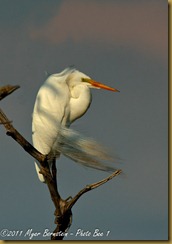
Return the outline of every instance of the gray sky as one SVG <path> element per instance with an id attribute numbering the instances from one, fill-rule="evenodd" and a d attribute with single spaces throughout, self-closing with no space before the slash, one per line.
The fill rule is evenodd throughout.
<path id="1" fill-rule="evenodd" d="M 72 128 L 99 141 L 120 157 L 122 161 L 115 166 L 122 169 L 124 173 L 101 187 L 84 195 L 73 208 L 73 222 L 66 240 L 167 240 L 168 236 L 168 102 L 168 12 L 167 1 L 161 0 L 138 1 L 132 0 L 94 0 L 90 1 L 78 0 L 69 1 L 45 0 L 0 0 L 0 85 L 17 84 L 22 87 L 1 102 L 1 106 L 15 127 L 31 142 L 31 116 L 37 91 L 45 79 L 45 71 L 56 74 L 69 65 L 74 64 L 76 68 L 97 80 L 120 90 L 119 94 L 96 90 L 92 90 L 93 100 L 91 107 L 84 116 L 73 124 Z M 19 239 L 29 240 L 29 236 L 23 236 L 30 228 L 36 233 L 42 233 L 33 240 L 48 239 L 42 235 L 45 229 L 54 230 L 54 207 L 51 201 L 46 185 L 39 182 L 34 168 L 33 159 L 21 149 L 19 145 L 5 135 L 4 127 L 0 127 L 0 173 L 0 192 L 1 196 L 0 209 L 0 231 L 4 229 L 16 231 L 23 231 Z M 107 176 L 105 173 L 90 169 L 86 169 L 64 157 L 57 162 L 58 172 L 58 183 L 60 192 L 63 198 L 74 195 L 87 184 L 95 182 Z M 75 236 L 78 229 L 92 232 L 90 237 Z M 95 229 L 99 229 L 105 236 L 98 238 L 93 236 Z M 0 237 L 0 239 L 16 239 L 12 237 Z M 109 231 L 108 238 L 105 234 Z"/>

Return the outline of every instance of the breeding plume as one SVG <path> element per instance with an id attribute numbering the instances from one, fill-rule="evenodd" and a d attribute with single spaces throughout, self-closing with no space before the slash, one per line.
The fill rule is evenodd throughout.
<path id="1" fill-rule="evenodd" d="M 92 101 L 90 88 L 103 89 L 115 92 L 118 92 L 118 90 L 95 81 L 88 76 L 74 68 L 68 68 L 60 73 L 50 75 L 41 87 L 37 95 L 34 107 L 32 126 L 32 138 L 34 147 L 44 155 L 49 155 L 49 166 L 51 171 L 53 160 L 60 156 L 61 153 L 75 161 L 85 166 L 106 171 L 111 171 L 115 169 L 108 166 L 102 162 L 108 160 L 109 156 L 105 149 L 93 140 L 85 137 L 81 135 L 77 132 L 69 128 L 73 122 L 85 114 L 89 107 Z M 44 183 L 44 178 L 40 172 L 39 166 L 35 163 L 36 170 L 39 178 Z"/>

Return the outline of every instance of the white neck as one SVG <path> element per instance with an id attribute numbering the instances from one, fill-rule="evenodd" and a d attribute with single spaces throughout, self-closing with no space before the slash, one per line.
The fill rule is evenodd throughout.
<path id="1" fill-rule="evenodd" d="M 87 85 L 80 84 L 82 85 L 78 85 L 72 88 L 71 94 L 70 105 L 70 123 L 71 123 L 85 114 L 85 113 L 88 109 L 91 103 L 91 92 Z"/>

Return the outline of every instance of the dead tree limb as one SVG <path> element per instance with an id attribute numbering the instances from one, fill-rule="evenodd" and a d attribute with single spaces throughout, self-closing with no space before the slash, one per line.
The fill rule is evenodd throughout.
<path id="1" fill-rule="evenodd" d="M 55 207 L 55 223 L 57 226 L 52 235 L 50 240 L 62 240 L 64 237 L 66 232 L 70 226 L 72 222 L 72 212 L 71 210 L 74 205 L 83 194 L 96 188 L 107 182 L 113 178 L 121 173 L 121 170 L 117 170 L 112 174 L 106 178 L 100 181 L 86 186 L 73 197 L 68 197 L 66 200 L 62 199 L 58 191 L 57 183 L 56 170 L 55 161 L 53 167 L 53 174 L 51 174 L 50 169 L 48 163 L 48 155 L 43 155 L 30 144 L 13 126 L 11 121 L 7 117 L 4 112 L 0 108 L 0 123 L 5 127 L 7 135 L 12 137 L 23 149 L 39 162 L 41 166 L 40 173 L 43 174 L 53 202 Z M 14 91 L 20 87 L 18 86 L 11 86 L 9 85 L 4 87 L 0 87 L 0 100 L 10 94 Z"/>
<path id="2" fill-rule="evenodd" d="M 98 182 L 88 185 L 80 191 L 77 194 L 77 195 L 70 200 L 68 206 L 66 207 L 71 208 L 73 207 L 73 206 L 77 201 L 83 194 L 96 188 L 102 185 L 103 184 L 104 184 L 113 178 L 118 175 L 122 172 L 121 170 L 117 170 L 109 176 L 102 180 Z"/>
<path id="3" fill-rule="evenodd" d="M 17 85 L 15 86 L 7 85 L 0 88 L 0 100 L 1 100 L 13 92 L 17 89 L 21 87 Z"/>

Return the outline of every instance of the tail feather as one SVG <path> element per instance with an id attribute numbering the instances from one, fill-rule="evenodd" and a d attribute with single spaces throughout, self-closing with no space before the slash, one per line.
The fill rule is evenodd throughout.
<path id="1" fill-rule="evenodd" d="M 108 163 L 114 161 L 114 157 L 112 157 L 106 148 L 98 143 L 94 140 L 90 138 L 88 138 L 73 130 L 66 127 L 60 126 L 59 131 L 58 138 L 54 144 L 52 150 L 49 154 L 50 158 L 49 167 L 50 167 L 50 171 L 52 174 L 55 173 L 52 168 L 53 162 L 55 163 L 55 158 L 59 157 L 61 153 L 65 156 L 78 163 L 86 167 L 92 168 L 103 171 L 109 172 L 113 172 L 117 169 L 112 166 L 109 166 Z M 40 181 L 45 183 L 45 181 L 44 176 L 40 173 L 40 169 L 37 163 L 35 161 L 35 167 Z"/>
<path id="2" fill-rule="evenodd" d="M 108 171 L 112 172 L 116 169 L 115 168 L 107 165 L 108 164 L 103 162 L 105 161 L 106 162 L 113 161 L 113 159 L 105 148 L 101 145 L 92 139 L 90 138 L 85 137 L 79 133 L 71 129 L 62 126 L 59 133 L 57 150 L 64 155 L 76 162 L 79 163 L 84 166 L 104 171 Z"/>

